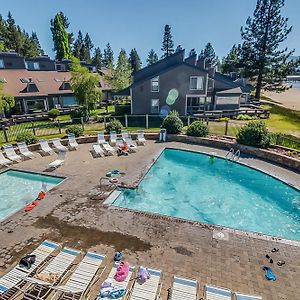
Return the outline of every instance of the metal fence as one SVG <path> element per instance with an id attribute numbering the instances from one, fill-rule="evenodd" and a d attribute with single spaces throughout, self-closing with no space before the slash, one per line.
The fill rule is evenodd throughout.
<path id="1" fill-rule="evenodd" d="M 86 134 L 93 134 L 99 131 L 104 131 L 107 123 L 113 119 L 119 120 L 126 129 L 133 130 L 141 129 L 152 130 L 159 130 L 162 125 L 164 117 L 157 115 L 124 115 L 122 116 L 105 116 L 101 117 L 96 120 L 90 120 L 86 122 L 83 118 L 74 119 L 71 121 L 39 121 L 17 124 L 0 128 L 0 144 L 15 142 L 18 135 L 27 132 L 31 132 L 36 136 L 50 138 L 56 135 L 64 135 L 67 125 L 76 124 L 80 125 Z M 235 137 L 242 126 L 246 124 L 246 121 L 226 120 L 208 120 L 202 119 L 207 125 L 209 130 L 209 134 L 213 136 L 230 136 Z M 293 149 L 300 150 L 300 139 L 296 138 L 296 137 L 272 133 L 271 136 L 271 144 L 278 145 Z M 201 120 L 199 117 L 187 116 L 181 116 L 184 126 L 188 126 L 193 122 L 197 120 Z"/>

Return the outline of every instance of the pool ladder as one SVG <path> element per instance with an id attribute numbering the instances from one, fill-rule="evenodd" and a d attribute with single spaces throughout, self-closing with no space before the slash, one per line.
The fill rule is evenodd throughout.
<path id="1" fill-rule="evenodd" d="M 225 159 L 229 160 L 230 161 L 238 161 L 240 157 L 240 153 L 241 155 L 239 148 L 236 152 L 234 149 L 235 148 L 231 148 L 227 153 L 225 157 Z"/>

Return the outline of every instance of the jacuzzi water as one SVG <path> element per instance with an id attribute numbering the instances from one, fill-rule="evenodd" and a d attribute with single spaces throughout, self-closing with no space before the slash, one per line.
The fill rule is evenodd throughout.
<path id="1" fill-rule="evenodd" d="M 0 221 L 11 215 L 35 199 L 40 191 L 44 188 L 48 191 L 55 186 L 61 182 L 65 178 L 49 176 L 40 174 L 21 171 L 13 170 L 9 170 L 0 174 Z"/>
<path id="2" fill-rule="evenodd" d="M 161 155 L 145 176 L 136 190 L 124 189 L 112 204 L 120 207 L 181 218 L 229 227 L 247 231 L 252 231 L 294 240 L 300 240 L 300 192 L 283 182 L 264 173 L 238 163 L 230 162 L 224 159 L 218 158 L 211 159 L 208 155 L 194 152 L 172 149 L 165 149 Z"/>

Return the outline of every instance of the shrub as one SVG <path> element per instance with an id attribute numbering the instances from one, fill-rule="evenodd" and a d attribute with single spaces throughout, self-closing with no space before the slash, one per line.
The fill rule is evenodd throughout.
<path id="1" fill-rule="evenodd" d="M 35 135 L 31 132 L 23 132 L 25 133 L 21 133 L 17 135 L 16 140 L 18 142 L 25 142 L 27 144 L 33 144 L 37 143 L 37 139 Z"/>
<path id="2" fill-rule="evenodd" d="M 239 115 L 238 115 L 236 119 L 239 120 L 255 120 L 258 118 L 255 116 L 250 116 L 245 114 L 241 114 Z"/>
<path id="3" fill-rule="evenodd" d="M 57 109 L 52 109 L 48 111 L 48 115 L 50 119 L 54 120 L 60 115 L 60 111 Z"/>
<path id="4" fill-rule="evenodd" d="M 115 131 L 118 133 L 120 133 L 123 127 L 120 121 L 115 119 L 111 120 L 108 124 L 107 122 L 106 128 L 107 133 L 108 132 Z"/>
<path id="5" fill-rule="evenodd" d="M 204 123 L 201 121 L 196 121 L 189 125 L 187 129 L 187 133 L 185 133 L 189 136 L 204 137 L 208 135 L 208 126 Z"/>
<path id="6" fill-rule="evenodd" d="M 77 137 L 78 137 L 83 134 L 83 129 L 81 125 L 69 125 L 68 127 L 67 125 L 65 132 L 68 134 L 73 134 Z"/>
<path id="7" fill-rule="evenodd" d="M 245 145 L 252 146 L 260 148 L 267 148 L 270 144 L 270 136 L 264 122 L 260 121 L 251 121 L 245 125 L 241 128 L 240 128 L 238 133 L 237 136 L 237 142 Z"/>
<path id="8" fill-rule="evenodd" d="M 231 120 L 227 117 L 221 117 L 215 120 L 221 122 L 227 121 Z"/>
<path id="9" fill-rule="evenodd" d="M 87 116 L 86 111 L 82 108 L 78 108 L 78 109 L 71 111 L 70 115 L 72 120 L 72 123 L 75 124 L 80 124 L 81 122 L 81 117 L 83 117 L 85 121 L 86 119 L 87 121 Z"/>
<path id="10" fill-rule="evenodd" d="M 179 116 L 178 112 L 174 111 L 171 111 L 169 115 L 164 119 L 162 124 L 162 128 L 165 128 L 169 134 L 177 134 L 181 132 L 183 127 L 183 123 Z"/>

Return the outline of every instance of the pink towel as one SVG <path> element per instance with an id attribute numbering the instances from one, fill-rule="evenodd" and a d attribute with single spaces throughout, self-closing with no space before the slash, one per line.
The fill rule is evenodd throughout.
<path id="1" fill-rule="evenodd" d="M 129 272 L 130 266 L 128 262 L 121 262 L 118 267 L 116 273 L 114 277 L 115 280 L 119 282 L 125 281 L 125 280 L 127 277 Z"/>

